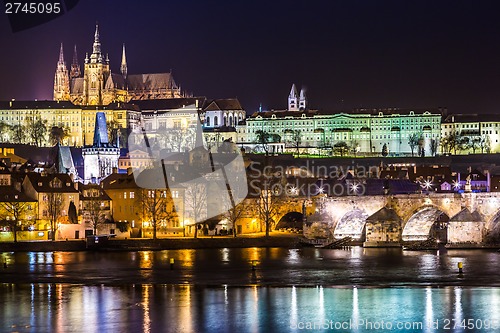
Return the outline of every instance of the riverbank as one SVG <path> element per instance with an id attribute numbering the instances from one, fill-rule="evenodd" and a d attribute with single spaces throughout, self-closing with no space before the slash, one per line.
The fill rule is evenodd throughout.
<path id="1" fill-rule="evenodd" d="M 224 237 L 216 236 L 212 237 L 186 238 L 167 238 L 154 240 L 150 239 L 110 239 L 99 244 L 91 244 L 90 249 L 87 245 L 85 240 L 50 241 L 14 242 L 0 242 L 0 252 L 41 252 L 64 251 L 85 251 L 89 250 L 110 251 L 127 251 L 160 250 L 200 249 L 223 248 L 253 248 L 251 247 L 264 248 L 276 247 L 283 248 L 295 248 L 304 247 L 300 243 L 298 235 L 294 234 L 273 233 L 268 237 L 258 234 L 233 237 Z M 475 244 L 468 243 L 464 244 L 446 244 L 445 249 L 500 249 L 500 244 Z M 406 250 L 424 251 L 429 250 L 438 250 L 437 245 L 436 247 L 402 248 Z M 357 242 L 353 241 L 347 247 L 363 246 L 363 242 Z"/>
<path id="2" fill-rule="evenodd" d="M 273 247 L 294 248 L 298 246 L 298 238 L 294 235 L 274 235 L 267 237 L 247 237 L 243 236 L 235 237 L 201 237 L 196 239 L 190 238 L 174 238 L 151 240 L 153 239 L 133 239 L 121 240 L 111 239 L 98 245 L 95 249 L 106 251 L 129 251 L 152 250 L 189 249 L 228 248 L 240 248 L 257 247 L 262 248 Z M 87 243 L 83 240 L 71 240 L 67 241 L 56 241 L 18 242 L 0 243 L 0 252 L 39 252 L 62 251 L 87 251 Z"/>

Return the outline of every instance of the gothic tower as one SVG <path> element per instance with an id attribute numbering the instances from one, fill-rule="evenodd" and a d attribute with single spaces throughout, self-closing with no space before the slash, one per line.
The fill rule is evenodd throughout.
<path id="1" fill-rule="evenodd" d="M 288 98 L 288 110 L 291 111 L 299 111 L 298 98 L 297 90 L 295 84 L 293 84 L 289 95 Z"/>
<path id="2" fill-rule="evenodd" d="M 81 73 L 80 67 L 78 61 L 76 45 L 74 47 L 74 51 L 73 58 L 70 71 L 70 78 L 73 79 L 79 77 L 80 77 Z"/>
<path id="3" fill-rule="evenodd" d="M 63 44 L 61 43 L 59 59 L 57 65 L 54 81 L 54 91 L 53 100 L 69 100 L 69 76 L 65 61 L 64 62 L 63 48 Z"/>
<path id="4" fill-rule="evenodd" d="M 93 50 L 89 60 L 88 54 L 85 59 L 84 70 L 83 99 L 83 105 L 103 105 L 103 92 L 105 83 L 110 73 L 108 59 L 104 59 L 103 55 L 101 51 L 101 46 L 99 38 L 99 34 L 98 25 L 96 25 L 96 29 L 94 37 Z"/>
<path id="5" fill-rule="evenodd" d="M 109 141 L 107 127 L 105 112 L 96 112 L 93 145 L 82 148 L 82 154 L 84 162 L 84 182 L 98 182 L 112 173 L 112 169 L 118 167 L 118 161 L 120 154 L 118 138 L 115 145 Z"/>
<path id="6" fill-rule="evenodd" d="M 299 110 L 304 111 L 302 110 L 306 110 L 307 106 L 307 102 L 306 91 L 304 87 L 303 86 L 300 92 L 299 103 Z"/>
<path id="7" fill-rule="evenodd" d="M 127 66 L 125 50 L 125 44 L 123 44 L 122 55 L 121 65 L 120 70 L 121 68 L 121 73 L 125 81 L 127 78 Z"/>

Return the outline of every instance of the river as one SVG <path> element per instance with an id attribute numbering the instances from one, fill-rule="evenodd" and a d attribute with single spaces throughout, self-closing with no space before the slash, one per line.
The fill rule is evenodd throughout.
<path id="1" fill-rule="evenodd" d="M 0 332 L 287 332 L 500 332 L 500 306 L 500 253 L 486 250 L 450 250 L 446 252 L 406 252 L 399 249 L 366 249 L 355 247 L 346 250 L 262 248 L 150 251 L 101 253 L 97 252 L 55 252 L 1 253 L 1 260 L 7 263 L 0 276 Z M 458 274 L 457 263 L 463 262 L 464 274 Z M 170 258 L 175 260 L 170 268 Z M 252 270 L 252 260 L 257 265 Z"/>

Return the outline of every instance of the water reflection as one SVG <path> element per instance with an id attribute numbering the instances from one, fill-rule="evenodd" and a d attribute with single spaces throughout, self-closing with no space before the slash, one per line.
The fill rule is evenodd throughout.
<path id="1" fill-rule="evenodd" d="M 366 321 L 376 322 L 407 323 L 411 325 L 422 324 L 421 329 L 392 330 L 402 332 L 442 332 L 444 317 L 459 323 L 463 318 L 486 319 L 496 322 L 496 326 L 480 331 L 497 332 L 499 324 L 500 288 L 456 288 L 452 287 L 438 288 L 327 288 L 320 286 L 313 288 L 293 287 L 281 288 L 263 287 L 233 288 L 225 286 L 220 288 L 205 288 L 186 285 L 136 285 L 119 287 L 52 284 L 34 284 L 28 285 L 0 284 L 0 316 L 0 332 L 37 332 L 211 332 L 301 332 L 300 325 L 350 322 L 360 324 L 365 320 L 365 324 L 338 331 L 366 333 L 374 331 L 366 327 Z M 441 319 L 439 330 L 428 324 Z M 322 328 L 315 331 L 328 331 Z"/>
<path id="2" fill-rule="evenodd" d="M 453 285 L 500 286 L 500 276 L 496 268 L 500 265 L 500 256 L 497 252 L 480 250 L 472 251 L 449 250 L 447 254 L 438 256 L 435 252 L 414 252 L 397 249 L 364 249 L 360 247 L 353 247 L 349 249 L 325 249 L 309 248 L 295 249 L 273 248 L 269 249 L 261 248 L 146 251 L 128 252 L 51 252 L 1 253 L 2 258 L 8 262 L 8 267 L 0 276 L 0 282 L 17 282 L 108 283 L 160 283 L 218 285 L 280 285 L 284 286 L 301 285 L 313 286 L 320 285 L 370 286 L 391 285 Z M 463 262 L 464 272 L 463 276 L 458 275 L 457 262 Z M 170 269 L 170 259 L 174 260 L 173 270 Z M 252 261 L 256 263 L 255 270 L 252 269 Z"/>

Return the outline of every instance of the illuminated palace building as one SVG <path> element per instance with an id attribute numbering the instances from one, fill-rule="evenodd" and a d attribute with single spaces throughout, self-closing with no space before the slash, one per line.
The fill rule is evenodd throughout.
<path id="1" fill-rule="evenodd" d="M 399 109 L 395 108 L 377 109 L 360 109 L 338 112 L 312 110 L 308 108 L 307 98 L 304 89 L 299 94 L 294 84 L 288 97 L 288 108 L 284 110 L 260 111 L 254 113 L 237 127 L 238 146 L 244 147 L 248 151 L 261 152 L 266 149 L 271 153 L 296 152 L 318 153 L 335 152 L 342 154 L 356 154 L 365 155 L 386 153 L 393 156 L 407 155 L 422 156 L 432 156 L 436 154 L 447 153 L 457 154 L 477 152 L 500 152 L 499 138 L 500 116 L 496 115 L 447 115 L 446 109 Z M 262 133 L 266 133 L 266 144 L 262 137 Z"/>

